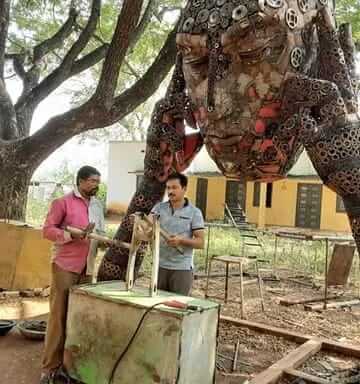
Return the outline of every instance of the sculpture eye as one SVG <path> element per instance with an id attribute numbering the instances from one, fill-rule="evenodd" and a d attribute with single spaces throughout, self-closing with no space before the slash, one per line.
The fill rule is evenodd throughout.
<path id="1" fill-rule="evenodd" d="M 188 65 L 191 69 L 193 73 L 199 73 L 205 71 L 207 71 L 208 67 L 209 60 L 207 56 L 202 56 L 204 57 L 190 58 L 185 58 L 184 60 L 184 64 Z"/>

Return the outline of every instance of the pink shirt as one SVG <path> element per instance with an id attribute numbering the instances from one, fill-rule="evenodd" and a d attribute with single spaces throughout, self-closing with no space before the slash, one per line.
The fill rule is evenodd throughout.
<path id="1" fill-rule="evenodd" d="M 90 241 L 86 239 L 82 240 L 79 239 L 73 240 L 68 232 L 63 230 L 67 225 L 83 229 L 89 224 L 89 201 L 83 198 L 75 192 L 71 192 L 63 197 L 53 201 L 45 222 L 43 228 L 43 234 L 45 238 L 55 243 L 53 257 L 53 261 L 61 268 L 67 271 L 78 273 L 84 272 L 86 265 L 90 245 Z"/>

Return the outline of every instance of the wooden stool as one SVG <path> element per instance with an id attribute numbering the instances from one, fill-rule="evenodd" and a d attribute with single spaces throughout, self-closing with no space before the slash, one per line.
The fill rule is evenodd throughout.
<path id="1" fill-rule="evenodd" d="M 221 299 L 223 299 L 215 296 L 209 296 L 208 294 L 209 282 L 211 274 L 212 264 L 215 261 L 225 263 L 226 272 L 225 279 L 225 283 L 224 302 L 227 303 L 228 299 L 229 271 L 229 264 L 236 264 L 239 266 L 240 280 L 240 292 L 241 318 L 245 317 L 244 316 L 244 286 L 256 283 L 258 283 L 262 311 L 265 311 L 264 305 L 262 284 L 263 284 L 259 269 L 258 262 L 256 258 L 250 258 L 237 256 L 227 255 L 222 255 L 220 256 L 213 256 L 210 260 L 208 269 L 206 286 L 205 293 L 205 298 L 212 298 L 210 297 Z M 243 267 L 251 264 L 255 264 L 257 278 L 245 281 L 243 279 Z M 238 300 L 234 302 L 239 303 Z"/>

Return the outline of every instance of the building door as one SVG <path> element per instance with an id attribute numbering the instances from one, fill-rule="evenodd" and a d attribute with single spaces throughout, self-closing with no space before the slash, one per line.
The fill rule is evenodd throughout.
<path id="1" fill-rule="evenodd" d="M 229 180 L 226 183 L 226 204 L 230 207 L 238 207 L 238 204 L 245 212 L 246 204 L 246 183 L 237 181 L 233 181 Z"/>
<path id="2" fill-rule="evenodd" d="M 322 189 L 322 184 L 298 183 L 297 198 L 296 223 L 297 227 L 316 229 L 320 228 L 321 211 Z"/>
<path id="3" fill-rule="evenodd" d="M 204 178 L 199 178 L 197 179 L 196 200 L 196 205 L 201 211 L 205 220 L 206 217 L 206 212 L 207 198 L 208 180 Z"/>

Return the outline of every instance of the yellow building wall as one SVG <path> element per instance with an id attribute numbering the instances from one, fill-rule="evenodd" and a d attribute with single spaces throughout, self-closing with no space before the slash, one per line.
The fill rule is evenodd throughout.
<path id="1" fill-rule="evenodd" d="M 209 177 L 208 180 L 207 204 L 206 213 L 206 219 L 210 221 L 213 220 L 224 220 L 224 210 L 226 187 L 226 181 L 225 177 Z"/>
<path id="2" fill-rule="evenodd" d="M 51 242 L 43 239 L 41 229 L 37 229 L 28 227 L 23 223 L 0 223 L 0 242 L 1 246 L 0 255 L 0 287 L 7 289 L 11 289 L 16 290 L 47 287 L 50 283 L 50 264 Z"/>
<path id="3" fill-rule="evenodd" d="M 250 223 L 254 223 L 253 224 L 257 223 L 258 219 L 259 208 L 253 206 L 254 185 L 254 183 L 252 182 L 247 182 L 246 189 L 246 202 L 245 200 L 246 205 L 245 212 L 246 216 L 246 220 Z"/>
<path id="4" fill-rule="evenodd" d="M 297 198 L 297 183 L 321 183 L 317 180 L 301 179 L 284 179 L 273 182 L 272 203 L 271 208 L 266 208 L 266 217 L 265 221 L 266 225 L 291 227 L 295 226 Z M 254 182 L 248 182 L 247 185 L 246 210 L 247 222 L 257 224 L 258 220 L 259 208 L 253 206 Z"/>
<path id="5" fill-rule="evenodd" d="M 297 194 L 298 183 L 304 183 L 321 184 L 320 179 L 312 179 L 300 178 L 292 179 L 288 179 L 280 180 L 273 183 L 272 208 L 266 208 L 266 225 L 294 227 L 296 220 Z M 328 188 L 323 185 L 322 192 L 322 200 L 320 226 L 320 230 L 346 232 L 351 231 L 346 213 L 340 213 L 336 212 L 336 194 Z M 258 207 L 253 207 L 254 182 L 247 182 L 246 213 L 248 222 L 257 224 L 259 211 Z"/>
<path id="6" fill-rule="evenodd" d="M 196 199 L 196 195 L 197 177 L 195 176 L 189 176 L 188 179 L 188 184 L 186 193 L 186 197 L 191 201 L 191 203 L 195 205 Z"/>
<path id="7" fill-rule="evenodd" d="M 336 193 L 331 190 L 325 186 L 323 186 L 322 193 L 321 223 L 320 229 L 330 231 L 341 231 L 351 232 L 350 224 L 349 223 L 347 214 L 340 212 L 336 212 Z"/>
<path id="8" fill-rule="evenodd" d="M 275 226 L 294 227 L 296 221 L 297 191 L 299 183 L 305 183 L 322 184 L 320 180 L 316 178 L 289 178 L 273 182 L 272 207 L 266 209 L 266 218 L 265 222 L 267 226 Z M 336 212 L 336 194 L 328 188 L 323 185 L 322 192 L 322 200 L 320 230 L 339 232 L 346 232 L 351 231 L 346 213 L 340 213 Z M 222 176 L 208 176 L 207 209 L 206 220 L 223 220 L 224 216 L 224 208 L 226 192 L 226 178 Z M 249 223 L 258 224 L 259 207 L 253 207 L 254 182 L 247 182 L 246 193 L 246 216 Z M 196 202 L 196 194 L 197 180 L 198 176 L 193 175 L 189 177 L 187 195 L 194 205 Z"/>
<path id="9" fill-rule="evenodd" d="M 224 220 L 224 209 L 226 186 L 226 181 L 225 177 L 221 176 L 211 177 L 207 177 L 201 176 L 201 178 L 206 178 L 208 181 L 207 200 L 206 213 L 206 217 L 205 219 L 209 221 L 214 220 Z M 196 197 L 197 181 L 199 177 L 195 175 L 190 175 L 188 178 L 188 185 L 186 195 L 193 204 L 196 205 Z"/>

